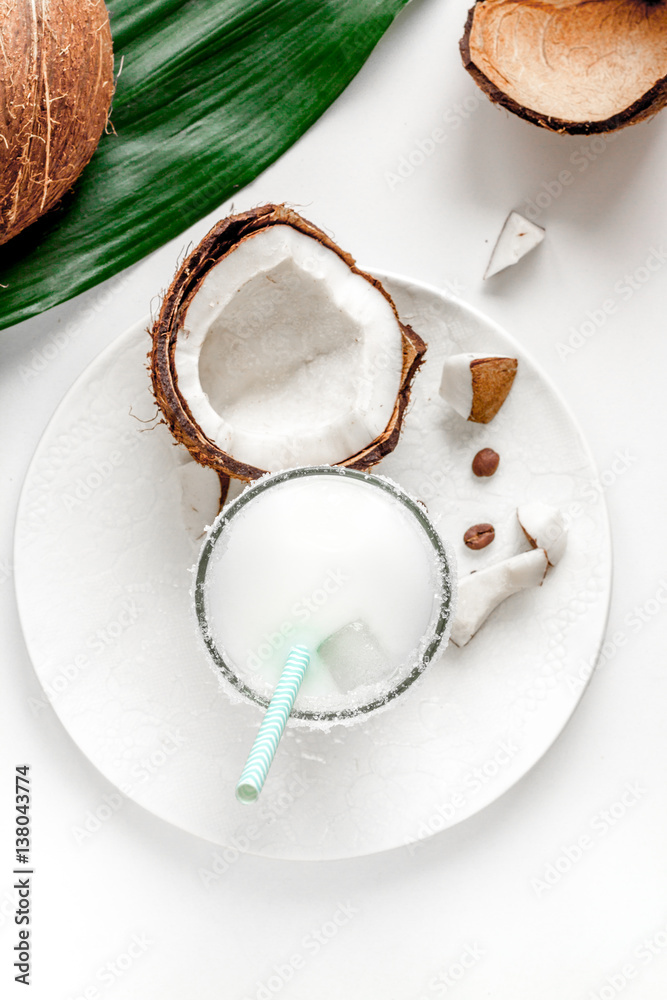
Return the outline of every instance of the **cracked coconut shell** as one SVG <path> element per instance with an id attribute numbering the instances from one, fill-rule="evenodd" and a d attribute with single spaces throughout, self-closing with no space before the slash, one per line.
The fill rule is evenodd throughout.
<path id="1" fill-rule="evenodd" d="M 396 447 L 415 372 L 421 363 L 427 346 L 411 328 L 401 323 L 392 300 L 378 280 L 358 269 L 353 258 L 333 242 L 329 236 L 286 206 L 272 204 L 226 218 L 216 225 L 182 264 L 166 294 L 152 330 L 151 375 L 156 400 L 173 435 L 198 462 L 217 471 L 224 487 L 227 476 L 248 482 L 270 472 L 299 465 L 330 464 L 365 470 L 376 464 Z"/>
<path id="2" fill-rule="evenodd" d="M 103 0 L 36 0 L 32 3 L 0 0 L 0 243 L 6 242 L 53 207 L 73 184 L 93 154 L 107 122 L 113 91 L 113 54 L 108 14 Z"/>
<path id="3" fill-rule="evenodd" d="M 470 10 L 460 46 L 464 66 L 488 97 L 520 117 L 552 131 L 574 134 L 611 132 L 650 117 L 667 103 L 667 0 L 479 0 Z"/>

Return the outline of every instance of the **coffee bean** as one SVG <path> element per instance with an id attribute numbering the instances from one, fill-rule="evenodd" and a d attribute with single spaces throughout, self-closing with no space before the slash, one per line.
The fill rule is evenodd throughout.
<path id="1" fill-rule="evenodd" d="M 465 533 L 463 537 L 464 542 L 467 547 L 474 550 L 478 550 L 486 547 L 495 539 L 495 531 L 493 525 L 486 523 L 482 523 L 470 527 Z"/>
<path id="2" fill-rule="evenodd" d="M 484 448 L 475 455 L 472 462 L 472 471 L 478 477 L 488 477 L 493 475 L 497 470 L 499 463 L 499 454 L 490 448 Z"/>

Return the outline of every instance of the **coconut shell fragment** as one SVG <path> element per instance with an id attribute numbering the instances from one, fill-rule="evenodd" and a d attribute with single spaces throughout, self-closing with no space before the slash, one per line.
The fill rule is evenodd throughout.
<path id="1" fill-rule="evenodd" d="M 511 112 L 539 126 L 561 133 L 584 134 L 610 132 L 650 117 L 667 103 L 667 0 L 493 0 L 479 0 L 470 10 L 460 46 L 464 66 L 488 98 Z"/>
<path id="2" fill-rule="evenodd" d="M 32 3 L 0 0 L 0 243 L 6 242 L 52 208 L 73 184 L 93 154 L 107 122 L 113 91 L 113 55 L 108 13 L 103 0 L 36 0 Z"/>
<path id="3" fill-rule="evenodd" d="M 468 419 L 473 422 L 487 424 L 494 418 L 510 392 L 517 370 L 518 364 L 517 360 L 512 358 L 490 357 L 471 361 L 470 367 L 472 376 L 473 394 L 472 409 Z"/>
<path id="4" fill-rule="evenodd" d="M 518 359 L 495 355 L 487 355 L 471 353 L 464 353 L 449 356 L 444 362 L 439 393 L 443 399 L 457 411 L 461 417 L 471 422 L 486 424 L 494 418 L 506 399 L 512 387 L 518 366 Z"/>
<path id="5" fill-rule="evenodd" d="M 324 232 L 286 206 L 271 204 L 221 220 L 182 263 L 164 298 L 152 330 L 151 375 L 156 400 L 173 435 L 197 461 L 224 476 L 249 481 L 281 468 L 310 464 L 333 464 L 368 470 L 396 447 L 414 376 L 423 359 L 426 343 L 408 326 L 401 323 L 392 300 L 379 281 L 357 268 L 354 259 L 339 247 Z M 350 304 L 359 299 L 358 317 Z"/>

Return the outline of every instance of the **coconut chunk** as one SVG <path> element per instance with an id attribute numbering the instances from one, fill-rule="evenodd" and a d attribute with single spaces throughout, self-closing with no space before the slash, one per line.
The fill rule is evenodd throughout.
<path id="1" fill-rule="evenodd" d="M 515 264 L 543 241 L 546 231 L 514 210 L 507 217 L 491 255 L 484 277 L 485 280 L 510 266 Z"/>
<path id="2" fill-rule="evenodd" d="M 532 502 L 520 506 L 517 510 L 517 515 L 520 525 L 532 547 L 545 550 L 550 565 L 555 566 L 563 556 L 567 545 L 567 528 L 563 514 L 559 509 L 541 502 Z"/>
<path id="3" fill-rule="evenodd" d="M 494 355 L 466 353 L 449 356 L 443 366 L 439 393 L 464 419 L 479 423 L 488 423 L 494 418 L 507 397 L 514 381 L 518 365 L 517 359 Z"/>
<path id="4" fill-rule="evenodd" d="M 459 580 L 456 616 L 452 628 L 450 638 L 455 645 L 461 647 L 467 644 L 493 611 L 507 598 L 518 592 L 533 586 L 541 585 L 548 567 L 547 554 L 541 549 L 533 549 L 466 576 Z"/>
<path id="5" fill-rule="evenodd" d="M 396 446 L 411 381 L 426 349 L 422 340 L 399 320 L 393 303 L 379 282 L 355 268 L 354 261 L 320 231 L 284 206 L 266 206 L 219 223 L 182 266 L 167 295 L 154 329 L 151 368 L 156 398 L 174 435 L 185 444 L 197 461 L 244 480 L 297 465 L 344 464 L 368 468 Z"/>

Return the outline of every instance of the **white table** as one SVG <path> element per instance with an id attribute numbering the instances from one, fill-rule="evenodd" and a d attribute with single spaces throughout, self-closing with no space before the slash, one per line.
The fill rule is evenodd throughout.
<path id="1" fill-rule="evenodd" d="M 667 204 L 663 195 L 667 141 L 667 113 L 607 140 L 549 135 L 488 104 L 461 67 L 457 47 L 467 5 L 461 0 L 422 0 L 404 11 L 348 90 L 296 146 L 233 200 L 237 208 L 285 199 L 327 230 L 365 266 L 411 275 L 452 291 L 505 325 L 547 370 L 575 411 L 598 463 L 613 526 L 615 585 L 604 654 L 579 709 L 553 748 L 517 786 L 481 814 L 414 847 L 348 861 L 317 863 L 279 862 L 221 849 L 171 827 L 117 794 L 80 753 L 42 696 L 23 643 L 12 583 L 12 534 L 18 495 L 31 455 L 61 396 L 100 350 L 147 312 L 151 298 L 169 283 L 178 255 L 230 209 L 229 203 L 126 273 L 44 315 L 0 334 L 3 445 L 0 574 L 3 653 L 1 947 L 6 996 L 23 995 L 13 980 L 13 814 L 10 785 L 16 764 L 30 763 L 34 804 L 33 997 L 153 1000 L 340 997 L 406 1000 L 454 995 L 461 1000 L 562 1000 L 566 998 L 662 1000 L 667 982 L 667 881 L 665 757 L 667 548 L 664 518 L 667 466 L 664 458 L 667 273 Z M 517 266 L 485 284 L 480 279 L 504 218 L 511 208 L 525 212 L 548 231 L 543 246 Z"/>

